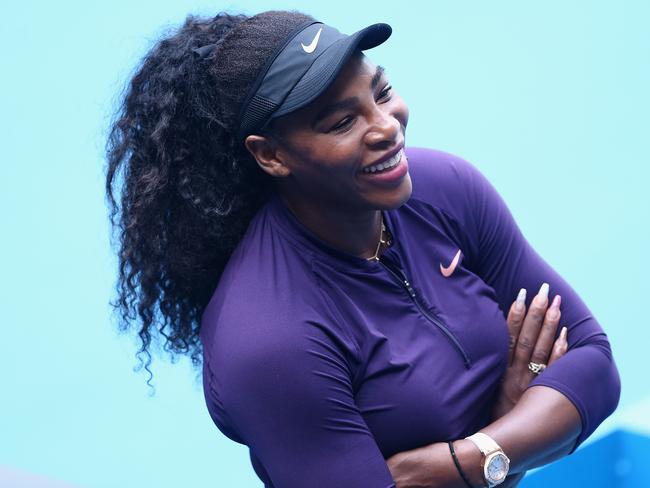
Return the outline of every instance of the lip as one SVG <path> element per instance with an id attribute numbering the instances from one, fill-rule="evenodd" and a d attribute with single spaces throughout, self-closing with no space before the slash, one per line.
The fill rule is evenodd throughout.
<path id="1" fill-rule="evenodd" d="M 401 150 L 405 147 L 403 142 L 402 144 L 398 145 L 395 149 L 378 159 L 371 163 L 361 168 L 361 173 L 366 168 L 382 163 L 388 160 L 394 156 Z"/>
<path id="2" fill-rule="evenodd" d="M 402 157 L 398 163 L 390 169 L 379 172 L 371 173 L 367 173 L 363 171 L 360 172 L 360 177 L 372 182 L 378 184 L 392 188 L 396 185 L 400 184 L 404 177 L 408 172 L 408 162 L 405 152 L 403 152 Z M 380 162 L 385 160 L 387 158 L 383 158 Z M 401 147 L 398 152 L 403 149 Z M 396 154 L 394 151 L 392 155 Z"/>

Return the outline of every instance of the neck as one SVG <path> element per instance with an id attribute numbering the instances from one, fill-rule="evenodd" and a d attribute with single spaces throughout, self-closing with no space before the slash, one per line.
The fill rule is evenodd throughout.
<path id="1" fill-rule="evenodd" d="M 337 249 L 362 258 L 370 258 L 375 254 L 381 234 L 381 214 L 379 210 L 366 210 L 353 212 L 349 209 L 335 208 L 317 204 L 305 204 L 304 200 L 299 203 L 286 194 L 281 194 L 281 199 L 299 221 L 309 230 L 323 241 Z"/>

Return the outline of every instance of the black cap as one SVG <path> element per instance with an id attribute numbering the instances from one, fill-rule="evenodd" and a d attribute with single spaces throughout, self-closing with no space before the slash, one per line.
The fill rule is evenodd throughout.
<path id="1" fill-rule="evenodd" d="M 244 102 L 240 114 L 239 138 L 243 140 L 246 136 L 260 130 L 272 119 L 292 112 L 310 103 L 328 88 L 352 54 L 357 50 L 365 50 L 375 47 L 388 39 L 392 32 L 391 26 L 384 23 L 373 24 L 349 36 L 341 33 L 334 28 L 319 22 L 310 22 L 301 26 L 293 32 L 271 58 L 256 80 Z"/>

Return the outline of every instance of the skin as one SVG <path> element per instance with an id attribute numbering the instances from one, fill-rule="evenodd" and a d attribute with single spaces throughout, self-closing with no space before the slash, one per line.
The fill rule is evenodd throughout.
<path id="1" fill-rule="evenodd" d="M 275 177 L 279 195 L 301 223 L 321 239 L 337 249 L 364 258 L 374 255 L 380 235 L 380 210 L 397 208 L 410 198 L 412 187 L 408 172 L 401 180 L 388 184 L 379 182 L 360 171 L 404 146 L 409 107 L 390 86 L 384 72 L 377 78 L 378 70 L 362 53 L 357 53 L 347 63 L 331 86 L 314 101 L 297 111 L 275 120 L 265 134 L 248 135 L 244 143 L 262 170 Z M 534 376 L 527 367 L 529 361 L 552 363 L 567 351 L 566 338 L 561 336 L 554 342 L 560 317 L 559 306 L 549 307 L 548 298 L 537 295 L 527 310 L 514 304 L 508 315 L 508 326 L 511 338 L 510 361 L 495 404 L 491 423 L 481 430 L 495 439 L 511 460 L 509 477 L 502 486 L 515 486 L 527 469 L 545 464 L 569 453 L 580 431 L 581 421 L 575 406 L 559 391 L 543 386 L 527 387 Z M 439 442 L 396 454 L 386 461 L 398 487 L 465 487 L 454 465 L 446 442 Z M 462 439 L 453 442 L 461 465 L 474 486 L 484 486 L 481 464 L 482 454 L 472 442 Z M 352 104 L 316 121 L 317 114 L 333 103 L 352 98 Z"/>

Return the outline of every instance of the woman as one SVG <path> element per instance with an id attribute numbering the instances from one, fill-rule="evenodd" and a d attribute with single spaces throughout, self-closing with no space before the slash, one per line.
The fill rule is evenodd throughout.
<path id="1" fill-rule="evenodd" d="M 212 419 L 226 436 L 249 447 L 253 467 L 266 486 L 413 487 L 514 485 L 527 470 L 572 452 L 617 406 L 620 384 L 605 333 L 576 294 L 528 245 L 496 191 L 469 162 L 439 151 L 404 147 L 409 108 L 390 85 L 386 73 L 361 53 L 385 41 L 391 33 L 387 24 L 376 24 L 349 36 L 297 12 L 266 12 L 252 17 L 221 15 L 205 20 L 189 18 L 181 29 L 151 50 L 133 79 L 110 139 L 107 190 L 121 234 L 119 306 L 125 327 L 137 317 L 145 356 L 156 326 L 170 352 L 189 353 L 197 365 L 202 360 L 205 397 Z M 112 197 L 118 174 L 122 176 L 120 204 Z M 526 304 L 525 290 L 539 290 L 536 296 Z M 567 328 L 559 329 L 560 303 Z M 556 294 L 549 307 L 549 285 Z"/>

